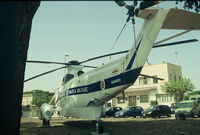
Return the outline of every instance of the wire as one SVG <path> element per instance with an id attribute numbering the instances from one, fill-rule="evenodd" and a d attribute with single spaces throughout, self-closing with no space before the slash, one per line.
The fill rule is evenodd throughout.
<path id="1" fill-rule="evenodd" d="M 130 17 L 128 17 L 124 25 L 121 30 L 114 43 L 111 49 L 112 50 L 116 44 L 118 40 L 121 35 L 121 34 L 123 31 L 126 25 L 130 19 Z"/>

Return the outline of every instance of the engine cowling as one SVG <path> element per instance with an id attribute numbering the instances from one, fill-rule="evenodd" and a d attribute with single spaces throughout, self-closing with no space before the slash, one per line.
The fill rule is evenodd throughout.
<path id="1" fill-rule="evenodd" d="M 45 103 L 41 105 L 40 110 L 43 118 L 47 119 L 45 120 L 50 120 L 52 115 L 53 115 L 53 106 L 46 103 Z"/>

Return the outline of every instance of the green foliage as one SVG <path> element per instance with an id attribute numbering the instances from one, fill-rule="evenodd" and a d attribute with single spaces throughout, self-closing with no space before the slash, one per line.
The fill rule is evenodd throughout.
<path id="1" fill-rule="evenodd" d="M 170 95 L 174 95 L 176 96 L 176 100 L 177 102 L 183 100 L 183 98 L 184 94 L 185 94 L 192 91 L 194 88 L 194 86 L 190 80 L 190 79 L 183 78 L 178 81 L 175 81 L 171 80 L 167 82 L 163 83 L 165 84 L 161 86 L 161 89 L 167 93 L 172 94 Z"/>
<path id="2" fill-rule="evenodd" d="M 200 95 L 200 91 L 199 90 L 197 91 L 193 91 L 187 94 L 190 95 Z"/>
<path id="3" fill-rule="evenodd" d="M 191 10 L 189 9 L 193 10 L 194 9 L 198 14 L 200 11 L 200 1 L 196 0 L 191 0 L 193 1 L 188 0 L 184 1 L 186 0 L 177 0 L 176 3 L 177 4 L 183 2 L 184 2 L 184 7 L 183 8 L 187 10 Z"/>
<path id="4" fill-rule="evenodd" d="M 31 90 L 33 91 L 24 92 L 24 94 L 33 94 L 33 97 L 32 104 L 37 105 L 35 106 L 39 107 L 44 103 L 48 103 L 51 99 L 53 96 L 55 94 L 47 91 L 39 90 Z"/>

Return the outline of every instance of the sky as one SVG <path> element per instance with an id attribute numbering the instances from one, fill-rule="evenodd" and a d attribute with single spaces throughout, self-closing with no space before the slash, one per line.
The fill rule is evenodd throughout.
<path id="1" fill-rule="evenodd" d="M 109 1 L 42 1 L 40 6 L 33 19 L 31 34 L 27 59 L 30 60 L 35 60 L 56 61 L 61 62 L 73 60 L 81 61 L 93 57 L 109 53 L 130 49 L 134 41 L 133 25 L 129 22 L 120 37 L 113 49 L 111 49 L 116 38 L 124 24 L 127 17 L 127 9 L 118 6 L 115 2 Z M 184 45 L 153 49 L 148 57 L 148 61 L 153 64 L 158 64 L 164 61 L 176 64 L 176 60 L 178 60 L 178 65 L 182 66 L 182 76 L 190 79 L 195 86 L 195 90 L 200 90 L 200 82 L 199 84 L 200 76 L 200 60 L 199 62 L 200 54 L 199 52 L 200 48 L 200 42 L 196 42 Z M 40 77 L 24 83 L 24 91 L 39 89 L 53 92 L 60 84 L 65 72 L 63 69 Z M 36 64 L 26 63 L 25 79 L 49 70 L 62 66 L 63 65 L 43 64 Z M 193 31 L 167 42 L 170 42 L 191 39 L 196 39 L 200 40 L 199 31 Z M 183 31 L 173 30 L 162 30 L 159 35 L 156 41 L 158 41 Z M 110 57 L 89 62 L 84 64 L 95 66 L 99 66 L 110 61 Z M 177 7 L 182 9 L 182 4 L 176 5 L 174 1 L 160 3 L 158 6 L 164 8 L 170 8 Z M 140 31 L 143 21 L 142 19 L 135 18 L 136 22 L 135 26 L 136 30 L 136 35 Z M 113 56 L 111 60 L 115 59 L 123 55 Z M 178 59 L 176 59 L 176 52 L 178 52 Z M 129 0 L 127 4 L 133 4 Z"/>

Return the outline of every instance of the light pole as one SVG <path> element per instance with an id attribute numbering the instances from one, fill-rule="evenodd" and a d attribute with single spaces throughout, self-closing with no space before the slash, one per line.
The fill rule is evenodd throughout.
<path id="1" fill-rule="evenodd" d="M 64 62 L 65 64 L 68 56 L 69 58 L 69 55 L 67 53 L 64 57 Z M 64 70 L 64 75 L 66 75 L 66 67 Z"/>

